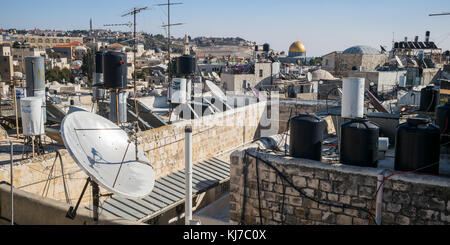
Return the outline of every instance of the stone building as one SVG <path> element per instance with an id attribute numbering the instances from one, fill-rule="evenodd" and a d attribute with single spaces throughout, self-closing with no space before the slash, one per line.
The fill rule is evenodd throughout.
<path id="1" fill-rule="evenodd" d="M 271 83 L 280 72 L 280 63 L 276 62 L 259 62 L 255 63 L 253 71 L 246 73 L 236 73 L 228 71 L 222 72 L 221 76 L 221 80 L 226 88 L 227 91 L 238 91 L 242 92 L 255 87 L 262 88 L 262 87 L 271 85 Z"/>
<path id="2" fill-rule="evenodd" d="M 378 67 L 383 65 L 388 62 L 388 58 L 387 54 L 381 53 L 377 49 L 367 46 L 355 46 L 349 48 L 342 52 L 335 51 L 331 53 L 327 54 L 322 57 L 322 69 L 326 70 L 330 72 L 334 75 L 342 75 L 344 72 L 352 70 L 367 71 L 375 70 Z"/>
<path id="3" fill-rule="evenodd" d="M 73 42 L 83 42 L 83 38 L 81 37 L 59 37 L 47 36 L 25 35 L 14 35 L 13 37 L 18 39 L 19 42 L 25 42 L 29 44 L 31 48 L 36 48 L 45 49 L 52 48 L 58 45 L 62 45 L 69 44 Z"/>

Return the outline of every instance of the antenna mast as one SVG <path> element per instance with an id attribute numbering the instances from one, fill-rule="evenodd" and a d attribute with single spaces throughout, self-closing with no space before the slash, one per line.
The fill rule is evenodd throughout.
<path id="1" fill-rule="evenodd" d="M 171 66 L 171 38 L 170 27 L 173 26 L 177 25 L 181 25 L 184 23 L 181 23 L 171 24 L 170 19 L 170 6 L 173 5 L 179 5 L 184 3 L 171 3 L 170 0 L 168 0 L 167 3 L 168 4 L 157 4 L 157 6 L 167 6 L 168 10 L 168 24 L 166 25 L 161 26 L 163 27 L 167 27 L 168 29 L 168 45 L 167 43 L 168 51 L 168 75 L 169 89 L 171 86 L 172 81 Z"/>
<path id="2" fill-rule="evenodd" d="M 134 25 L 133 23 L 134 29 L 133 35 L 134 41 L 134 49 L 133 47 L 134 61 L 133 59 L 134 65 L 133 77 L 134 83 L 134 102 L 136 117 L 138 121 L 138 119 L 139 114 L 138 113 L 138 109 L 136 99 L 136 74 L 136 57 L 137 47 L 136 28 L 136 15 L 142 11 L 149 9 L 147 8 L 149 7 L 144 7 L 140 8 L 134 7 L 131 11 L 122 15 L 122 17 L 133 15 L 134 19 Z"/>

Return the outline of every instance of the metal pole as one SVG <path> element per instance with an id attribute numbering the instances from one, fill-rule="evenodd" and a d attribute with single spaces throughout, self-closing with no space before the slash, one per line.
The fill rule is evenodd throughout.
<path id="1" fill-rule="evenodd" d="M 35 141 L 34 143 L 35 137 L 33 136 L 31 136 L 32 146 L 32 158 L 36 157 L 35 156 L 35 143 L 34 145 Z"/>
<path id="2" fill-rule="evenodd" d="M 168 70 L 168 76 L 169 90 L 167 91 L 171 91 L 172 86 L 172 82 L 171 65 L 171 53 L 170 46 L 171 48 L 170 41 L 171 43 L 170 25 L 170 0 L 168 0 L 168 26 L 167 24 L 168 32 Z M 169 96 L 170 102 L 171 102 L 171 100 L 172 95 L 170 92 Z M 170 104 L 170 109 L 172 109 L 172 103 L 171 103 Z"/>
<path id="3" fill-rule="evenodd" d="M 84 186 L 81 194 L 77 202 L 75 207 L 70 207 L 66 215 L 66 217 L 73 219 L 76 217 L 77 210 L 83 197 L 88 185 L 91 181 L 91 179 L 92 178 L 88 177 Z"/>
<path id="4" fill-rule="evenodd" d="M 185 225 L 190 225 L 190 221 L 192 220 L 192 127 L 188 126 L 185 129 Z"/>
<path id="5" fill-rule="evenodd" d="M 134 10 L 134 51 L 133 49 L 134 57 L 134 103 L 137 121 L 138 119 L 138 111 L 136 99 L 136 90 L 137 92 L 136 83 L 137 76 L 136 73 L 136 56 L 137 48 L 136 31 L 136 16 L 137 12 L 135 7 Z"/>
<path id="6" fill-rule="evenodd" d="M 14 152 L 13 142 L 11 140 L 10 142 L 10 151 L 11 149 L 10 158 L 11 162 L 10 171 L 10 175 L 11 193 L 11 225 L 14 225 L 14 195 L 13 184 L 14 186 L 13 179 L 13 166 L 14 160 L 13 156 Z"/>
<path id="7" fill-rule="evenodd" d="M 382 203 L 383 189 L 384 183 L 383 185 L 384 178 L 384 174 L 382 173 L 378 175 L 377 180 L 377 189 L 378 191 L 376 199 L 376 221 L 378 225 L 381 225 L 382 221 Z"/>
<path id="8" fill-rule="evenodd" d="M 116 109 L 117 125 L 118 127 L 120 123 L 119 114 L 119 91 L 120 90 L 116 89 Z"/>
<path id="9" fill-rule="evenodd" d="M 91 181 L 92 188 L 93 206 L 93 216 L 94 222 L 96 222 L 97 224 L 99 217 L 98 209 L 99 205 L 99 187 L 97 183 L 93 181 Z"/>
<path id="10" fill-rule="evenodd" d="M 16 95 L 16 87 L 14 83 L 13 85 L 13 89 L 14 103 L 15 111 L 16 127 L 16 136 L 18 140 L 19 138 L 19 125 L 18 114 L 18 110 L 17 106 L 18 106 Z"/>

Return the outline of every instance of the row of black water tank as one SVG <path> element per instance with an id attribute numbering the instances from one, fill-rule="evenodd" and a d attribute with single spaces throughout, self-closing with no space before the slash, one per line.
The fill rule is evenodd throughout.
<path id="1" fill-rule="evenodd" d="M 415 171 L 439 175 L 440 141 L 441 133 L 439 127 L 431 123 L 428 119 L 420 118 L 411 118 L 405 123 L 398 126 L 397 131 L 395 150 L 395 170 L 400 171 Z M 341 137 L 339 146 L 340 152 L 340 162 L 343 164 L 368 167 L 377 167 L 379 135 L 379 127 L 366 119 L 354 119 L 341 125 Z M 290 124 L 290 155 L 294 157 L 316 160 L 321 162 L 323 135 L 325 126 L 325 122 L 320 118 L 314 115 L 308 114 L 302 114 L 291 119 Z"/>
<path id="2" fill-rule="evenodd" d="M 96 52 L 95 57 L 95 73 L 103 73 L 103 84 L 96 84 L 97 87 L 109 88 L 114 89 L 121 89 L 127 87 L 127 57 L 125 53 L 117 52 Z M 192 56 L 184 55 L 176 58 L 176 63 L 172 63 L 176 69 L 176 71 L 172 73 L 179 75 L 184 75 L 182 76 L 190 75 L 195 73 L 196 59 Z"/>

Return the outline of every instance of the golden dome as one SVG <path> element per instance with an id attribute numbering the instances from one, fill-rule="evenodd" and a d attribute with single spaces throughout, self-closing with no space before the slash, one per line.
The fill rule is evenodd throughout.
<path id="1" fill-rule="evenodd" d="M 306 48 L 305 47 L 301 42 L 297 41 L 295 42 L 291 45 L 289 49 L 289 53 L 304 53 L 306 52 Z"/>

